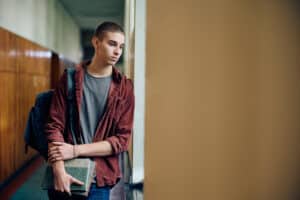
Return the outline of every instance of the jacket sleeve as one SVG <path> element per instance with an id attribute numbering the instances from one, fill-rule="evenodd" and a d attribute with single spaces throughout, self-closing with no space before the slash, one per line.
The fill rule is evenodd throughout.
<path id="1" fill-rule="evenodd" d="M 123 108 L 120 112 L 120 119 L 116 125 L 116 127 L 114 135 L 107 138 L 105 139 L 111 144 L 112 148 L 113 154 L 118 154 L 124 151 L 128 150 L 128 147 L 130 139 L 132 133 L 133 125 L 134 111 L 135 101 L 133 89 L 133 85 L 131 81 L 129 81 L 128 92 L 127 98 L 124 104 Z"/>
<path id="2" fill-rule="evenodd" d="M 54 142 L 52 141 L 60 142 L 64 142 L 63 131 L 64 133 L 65 127 L 65 122 L 66 102 L 66 73 L 64 73 L 59 81 L 59 82 L 56 88 L 55 88 L 50 107 L 48 120 L 46 124 L 45 125 L 45 132 L 48 142 Z"/>

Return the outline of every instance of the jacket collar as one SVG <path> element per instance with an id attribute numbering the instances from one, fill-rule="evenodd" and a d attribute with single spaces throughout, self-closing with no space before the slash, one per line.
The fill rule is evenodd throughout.
<path id="1" fill-rule="evenodd" d="M 78 65 L 77 64 L 77 69 L 79 73 L 75 73 L 80 77 L 78 77 L 80 81 L 81 82 L 83 78 L 83 74 L 84 70 L 82 70 L 87 68 L 87 67 L 91 62 L 91 60 L 86 60 L 88 61 L 84 61 Z M 112 78 L 115 83 L 120 84 L 123 77 L 122 76 L 122 75 L 118 69 L 114 66 L 113 65 L 112 72 Z"/>

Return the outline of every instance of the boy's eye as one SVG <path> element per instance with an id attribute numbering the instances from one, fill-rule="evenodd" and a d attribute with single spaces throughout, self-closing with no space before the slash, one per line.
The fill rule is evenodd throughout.
<path id="1" fill-rule="evenodd" d="M 116 42 L 110 41 L 109 40 L 109 45 L 114 46 L 116 46 Z"/>
<path id="2" fill-rule="evenodd" d="M 110 46 L 114 46 L 117 47 L 118 45 L 118 43 L 114 41 L 108 41 L 108 43 Z M 122 43 L 119 48 L 122 49 L 124 49 L 124 45 Z"/>

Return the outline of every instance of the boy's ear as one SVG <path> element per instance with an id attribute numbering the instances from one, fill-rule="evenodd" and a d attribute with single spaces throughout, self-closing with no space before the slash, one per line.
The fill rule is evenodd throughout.
<path id="1" fill-rule="evenodd" d="M 99 41 L 97 37 L 93 36 L 91 41 L 94 48 L 95 48 L 99 45 L 98 44 Z"/>

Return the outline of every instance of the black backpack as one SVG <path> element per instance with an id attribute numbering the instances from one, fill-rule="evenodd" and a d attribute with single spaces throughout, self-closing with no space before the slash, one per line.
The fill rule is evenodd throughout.
<path id="1" fill-rule="evenodd" d="M 26 154 L 29 146 L 38 151 L 47 161 L 48 155 L 48 144 L 44 130 L 44 128 L 48 118 L 51 101 L 54 91 L 50 89 L 49 91 L 43 92 L 38 94 L 35 101 L 35 105 L 32 107 L 28 117 L 27 124 L 24 133 L 25 149 Z M 74 137 L 74 122 L 73 118 L 75 109 L 75 95 L 74 82 L 75 68 L 68 68 L 64 71 L 67 73 L 67 79 L 68 95 L 67 99 L 68 105 L 67 103 L 68 109 L 68 117 L 69 123 L 73 137 Z"/>

